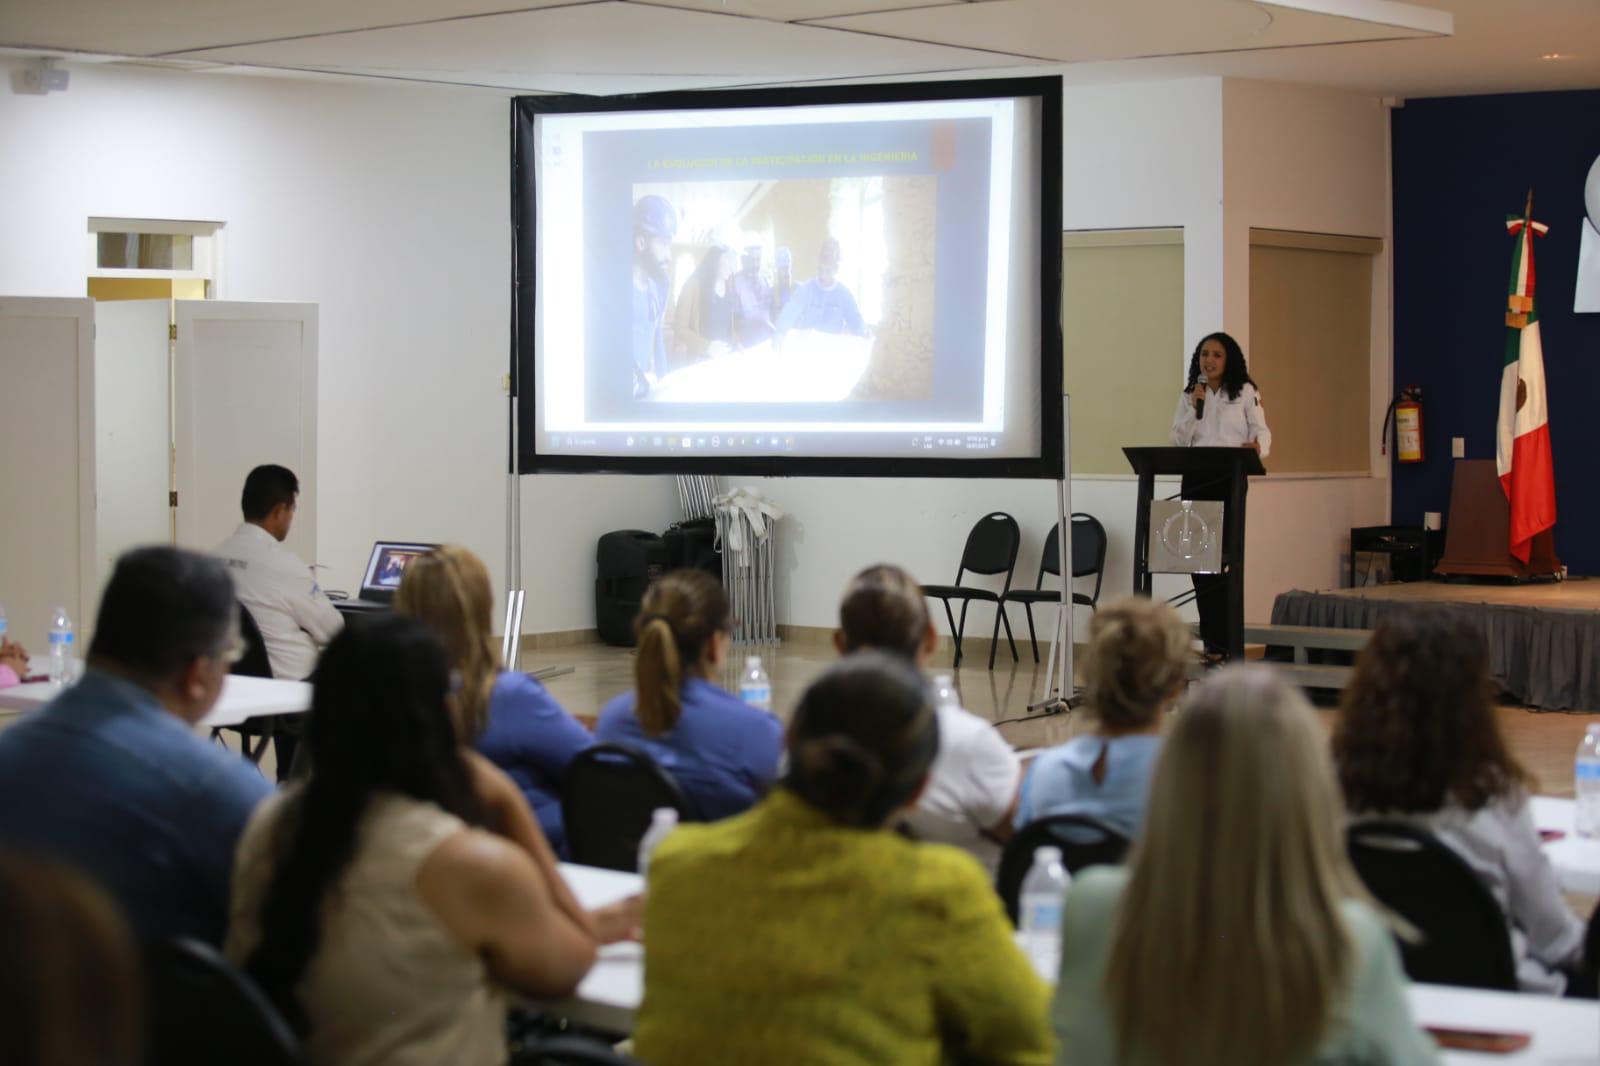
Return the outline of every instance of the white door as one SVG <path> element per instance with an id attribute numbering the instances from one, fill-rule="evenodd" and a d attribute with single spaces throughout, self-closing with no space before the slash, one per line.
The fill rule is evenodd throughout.
<path id="1" fill-rule="evenodd" d="M 175 456 L 178 544 L 210 552 L 241 522 L 240 495 L 246 474 L 255 466 L 271 463 L 287 467 L 296 474 L 300 485 L 299 507 L 286 546 L 309 563 L 316 560 L 317 308 L 315 304 L 178 301 L 176 305 L 175 388 Z"/>
<path id="2" fill-rule="evenodd" d="M 91 629 L 95 600 L 94 305 L 90 299 L 0 297 L 0 603 L 6 608 L 11 635 L 35 654 L 44 654 L 52 606 L 65 606 L 82 634 Z"/>
<path id="3" fill-rule="evenodd" d="M 135 546 L 172 543 L 170 500 L 171 472 L 169 300 L 117 301 L 95 303 L 95 415 L 97 590 L 102 588 L 118 555 Z"/>

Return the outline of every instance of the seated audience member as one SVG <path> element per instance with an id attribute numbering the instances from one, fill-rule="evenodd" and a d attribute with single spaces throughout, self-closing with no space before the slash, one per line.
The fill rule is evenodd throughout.
<path id="1" fill-rule="evenodd" d="M 319 652 L 343 626 L 342 617 L 321 590 L 309 566 L 281 544 L 291 532 L 300 487 L 294 473 L 279 465 L 256 466 L 246 477 L 241 500 L 244 523 L 213 552 L 228 563 L 239 601 L 248 609 L 261 632 L 274 678 L 297 680 L 308 678 L 315 666 Z"/>
<path id="2" fill-rule="evenodd" d="M 1131 839 L 1139 832 L 1151 775 L 1161 746 L 1160 732 L 1166 712 L 1184 688 L 1190 641 L 1190 632 L 1170 605 L 1135 596 L 1101 608 L 1090 622 L 1090 639 L 1085 658 L 1085 698 L 1095 729 L 1037 756 L 1023 785 L 1016 822 L 1018 827 L 1049 815 L 1076 814 L 1094 818 Z"/>
<path id="3" fill-rule="evenodd" d="M 407 569 L 395 599 L 395 609 L 431 624 L 441 637 L 462 685 L 455 699 L 463 739 L 509 775 L 523 793 L 550 845 L 559 852 L 566 850 L 559 793 L 571 758 L 591 744 L 591 735 L 557 703 L 540 682 L 524 673 L 500 669 L 498 647 L 490 632 L 493 605 L 489 574 L 481 560 L 465 548 L 448 544 L 414 560 Z"/>
<path id="4" fill-rule="evenodd" d="M 926 785 L 904 820 L 917 839 L 957 845 L 975 856 L 992 872 L 999 862 L 1000 844 L 1011 835 L 1021 773 L 1018 756 L 990 722 L 952 703 L 935 707 L 941 741 Z M 840 606 L 840 627 L 834 639 L 841 654 L 869 648 L 896 653 L 924 668 L 937 645 L 937 634 L 928 615 L 925 598 L 918 583 L 902 568 L 879 564 L 862 571 L 850 582 Z"/>
<path id="5" fill-rule="evenodd" d="M 1342 809 L 1320 729 L 1303 697 L 1262 668 L 1232 667 L 1210 674 L 1176 717 L 1155 769 L 1143 829 L 1126 867 L 1094 867 L 1077 876 L 1067 894 L 1062 933 L 1063 956 L 1053 1011 L 1064 1063 L 1217 1066 L 1240 1064 L 1379 1063 L 1401 1066 L 1438 1062 L 1433 1043 L 1412 1022 L 1397 948 L 1348 862 L 1342 840 Z"/>
<path id="6" fill-rule="evenodd" d="M 214 557 L 154 546 L 122 555 L 103 593 L 83 678 L 46 706 L 0 733 L 0 844 L 59 860 L 83 870 L 119 903 L 138 937 L 149 939 L 188 935 L 219 945 L 223 935 L 234 846 L 251 812 L 273 787 L 246 761 L 195 734 L 193 728 L 213 707 L 240 649 L 237 608 L 227 568 Z"/>
<path id="7" fill-rule="evenodd" d="M 14 854 L 0 856 L 0 945 L 4 945 L 0 981 L 0 1043 L 8 1066 L 136 1066 L 142 1061 L 143 982 L 133 938 L 111 899 L 71 868 Z"/>
<path id="8" fill-rule="evenodd" d="M 776 775 L 783 731 L 775 716 L 744 703 L 711 681 L 723 667 L 731 645 L 729 604 L 719 581 L 702 571 L 681 570 L 666 574 L 647 588 L 636 622 L 635 691 L 618 696 L 605 706 L 598 719 L 595 740 L 635 747 L 649 754 L 679 785 L 701 819 L 714 820 L 746 810 L 768 790 Z"/>
<path id="9" fill-rule="evenodd" d="M 504 1063 L 505 988 L 532 997 L 569 995 L 594 961 L 597 939 L 620 939 L 636 922 L 630 906 L 618 906 L 591 916 L 575 910 L 546 847 L 532 851 L 474 826 L 488 814 L 478 773 L 490 774 L 520 803 L 513 785 L 481 757 L 461 748 L 448 704 L 452 678 L 445 650 L 429 626 L 396 613 L 375 618 L 336 637 L 319 664 L 304 738 L 313 772 L 265 805 L 251 821 L 239 846 L 227 951 L 262 987 L 304 1038 L 310 1063 L 346 1066 Z"/>
<path id="10" fill-rule="evenodd" d="M 1421 610 L 1387 615 L 1359 657 L 1354 677 L 1345 690 L 1332 748 L 1347 805 L 1353 815 L 1408 820 L 1433 833 L 1477 873 L 1507 916 L 1520 986 L 1525 990 L 1560 994 L 1581 963 L 1584 926 L 1566 905 L 1531 818 L 1528 801 L 1531 778 L 1509 753 L 1494 716 L 1485 642 L 1473 627 L 1444 610 Z"/>
<path id="11" fill-rule="evenodd" d="M 0 638 L 0 688 L 10 687 L 20 683 L 24 677 L 28 677 L 29 655 L 23 646 L 6 638 Z"/>
<path id="12" fill-rule="evenodd" d="M 986 875 L 970 857 L 948 846 L 909 841 L 887 827 L 924 786 L 939 743 L 938 718 L 921 675 L 900 657 L 869 651 L 849 656 L 828 669 L 803 695 L 788 734 L 788 769 L 780 787 L 749 812 L 715 825 L 682 825 L 662 842 L 651 861 L 644 924 L 649 962 L 636 1032 L 637 1054 L 652 1065 L 803 1062 L 845 1066 L 956 1062 L 1049 1063 L 1053 1047 L 1047 1018 L 1048 990 L 1013 940 L 1012 930 Z"/>

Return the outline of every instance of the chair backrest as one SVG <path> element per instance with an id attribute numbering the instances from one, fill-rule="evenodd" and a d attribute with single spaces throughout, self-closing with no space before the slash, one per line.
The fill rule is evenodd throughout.
<path id="1" fill-rule="evenodd" d="M 663 807 L 675 808 L 683 821 L 692 820 L 692 808 L 678 784 L 644 752 L 617 744 L 598 744 L 579 753 L 568 766 L 562 797 L 563 818 L 570 856 L 577 863 L 631 872 L 636 870 L 638 845 L 650 826 L 653 810 Z"/>
<path id="2" fill-rule="evenodd" d="M 233 1066 L 298 1066 L 305 1061 L 298 1041 L 291 1028 L 259 988 L 209 944 L 190 938 L 179 938 L 146 946 L 146 964 L 149 981 L 149 1025 L 146 1062 L 163 1065 L 226 1062 Z"/>
<path id="3" fill-rule="evenodd" d="M 993 512 L 980 519 L 971 529 L 962 554 L 957 580 L 958 585 L 963 571 L 985 575 L 1007 574 L 1008 584 L 1010 574 L 1014 567 L 1021 540 L 1020 527 L 1013 517 L 1003 512 Z"/>
<path id="4" fill-rule="evenodd" d="M 996 888 L 1012 921 L 1016 923 L 1022 883 L 1032 865 L 1035 849 L 1041 846 L 1055 846 L 1061 849 L 1063 862 L 1069 872 L 1075 875 L 1081 870 L 1093 865 L 1115 865 L 1121 863 L 1130 845 L 1129 839 L 1116 830 L 1089 816 L 1071 814 L 1048 815 L 1024 826 L 1004 845 L 996 879 Z"/>
<path id="5" fill-rule="evenodd" d="M 259 627 L 250 611 L 241 602 L 239 606 L 240 634 L 246 650 L 242 658 L 231 667 L 230 672 L 236 675 L 269 678 L 273 676 L 265 642 Z"/>
<path id="6" fill-rule="evenodd" d="M 1347 829 L 1347 844 L 1353 865 L 1374 898 L 1410 923 L 1421 936 L 1415 943 L 1397 940 L 1405 969 L 1414 981 L 1513 991 L 1518 988 L 1507 917 L 1486 886 L 1462 858 L 1425 829 L 1407 823 L 1386 821 L 1361 821 Z"/>
<path id="7" fill-rule="evenodd" d="M 1075 513 L 1071 515 L 1072 539 L 1073 574 L 1075 578 L 1102 574 L 1107 548 L 1107 533 L 1102 523 L 1095 517 L 1086 513 Z"/>

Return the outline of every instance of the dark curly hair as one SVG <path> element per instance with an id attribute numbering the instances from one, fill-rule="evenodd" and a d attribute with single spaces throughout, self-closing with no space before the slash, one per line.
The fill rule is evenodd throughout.
<path id="1" fill-rule="evenodd" d="M 1479 632 L 1453 612 L 1431 608 L 1392 614 L 1379 624 L 1357 662 L 1354 677 L 1344 693 L 1331 744 L 1339 779 L 1351 812 L 1431 813 L 1452 804 L 1473 811 L 1529 788 L 1530 774 L 1510 755 L 1495 718 L 1492 702 L 1496 690 L 1489 677 L 1487 647 Z"/>
<path id="2" fill-rule="evenodd" d="M 1185 392 L 1192 391 L 1201 378 L 1200 363 L 1201 350 L 1207 342 L 1215 340 L 1223 347 L 1226 356 L 1223 375 L 1222 388 L 1230 400 L 1236 400 L 1244 384 L 1256 385 L 1248 372 L 1245 358 L 1240 345 L 1231 335 L 1219 331 L 1207 335 L 1198 342 L 1191 356 Z"/>

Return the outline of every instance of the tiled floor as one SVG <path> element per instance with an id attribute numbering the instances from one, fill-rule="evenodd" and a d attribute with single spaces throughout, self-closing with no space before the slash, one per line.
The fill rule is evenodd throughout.
<path id="1" fill-rule="evenodd" d="M 1056 715 L 1016 722 L 1027 714 L 1027 704 L 1039 698 L 1045 665 L 1034 666 L 1024 645 L 1023 662 L 1013 665 L 1003 647 L 994 671 L 985 669 L 986 654 L 969 656 L 955 677 L 965 708 L 1001 723 L 1000 730 L 1015 747 L 1029 748 L 1053 745 L 1086 728 L 1082 714 Z M 1571 796 L 1573 756 L 1587 724 L 1600 716 L 1533 712 L 1520 707 L 1506 706 L 1499 709 L 1500 721 L 1515 754 L 1536 777 L 1540 793 Z M 570 712 L 591 720 L 607 700 L 632 686 L 632 650 L 596 644 L 525 652 L 522 665 L 526 670 L 549 665 L 570 665 L 574 672 L 548 680 L 548 687 Z M 773 682 L 774 708 L 785 717 L 802 690 L 835 656 L 831 648 L 819 641 L 799 640 L 759 650 Z M 744 660 L 737 650 L 722 683 L 736 689 L 736 666 Z M 936 659 L 931 669 L 948 668 L 949 655 Z M 1333 711 L 1325 708 L 1319 714 L 1331 728 Z"/>

